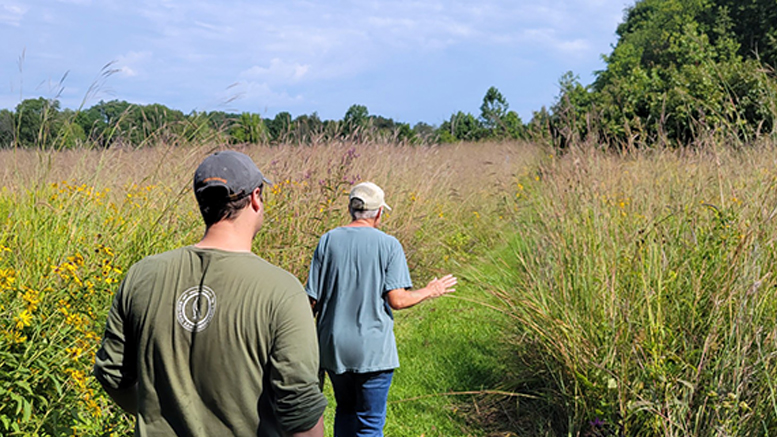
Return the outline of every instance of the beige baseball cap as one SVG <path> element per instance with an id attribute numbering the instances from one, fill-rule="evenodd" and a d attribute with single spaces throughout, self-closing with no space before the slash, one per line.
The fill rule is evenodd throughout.
<path id="1" fill-rule="evenodd" d="M 377 185 L 371 182 L 363 182 L 354 186 L 351 190 L 349 200 L 352 199 L 357 198 L 363 201 L 365 210 L 375 210 L 381 207 L 383 207 L 390 211 L 392 209 L 385 203 L 384 196 L 384 191 Z"/>

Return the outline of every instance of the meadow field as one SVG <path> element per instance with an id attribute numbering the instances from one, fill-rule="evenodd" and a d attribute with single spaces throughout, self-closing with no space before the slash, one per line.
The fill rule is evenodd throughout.
<path id="1" fill-rule="evenodd" d="M 715 144 L 691 150 L 603 151 L 592 145 L 559 150 L 522 142 L 417 146 L 343 143 L 241 147 L 274 182 L 268 194 L 266 224 L 254 243 L 254 252 L 304 279 L 317 238 L 328 229 L 347 223 L 346 196 L 352 183 L 369 179 L 384 187 L 392 209 L 382 227 L 402 241 L 416 286 L 449 271 L 460 278 L 456 293 L 395 314 L 401 364 L 389 397 L 387 436 L 653 436 L 777 435 L 777 303 L 775 299 L 777 188 L 777 148 L 770 142 L 738 150 Z M 194 167 L 220 144 L 160 145 L 134 150 L 0 151 L 0 401 L 0 435 L 131 435 L 132 424 L 103 393 L 90 372 L 112 294 L 129 265 L 147 255 L 198 241 L 203 229 L 190 186 Z M 333 407 L 325 415 L 330 436 Z"/>

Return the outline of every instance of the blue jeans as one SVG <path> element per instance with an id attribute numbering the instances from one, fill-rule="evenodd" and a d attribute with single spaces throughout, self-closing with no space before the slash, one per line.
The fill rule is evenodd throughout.
<path id="1" fill-rule="evenodd" d="M 336 403 L 334 430 L 334 437 L 382 437 L 385 422 L 387 398 L 394 370 L 388 370 L 379 372 L 363 373 L 351 373 L 335 374 L 328 371 L 329 377 L 333 387 Z"/>

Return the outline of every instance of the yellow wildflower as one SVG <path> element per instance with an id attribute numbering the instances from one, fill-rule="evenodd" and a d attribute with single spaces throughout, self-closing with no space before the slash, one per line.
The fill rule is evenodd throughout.
<path id="1" fill-rule="evenodd" d="M 0 290 L 7 289 L 11 289 L 15 280 L 16 273 L 11 267 L 7 269 L 0 269 Z"/>
<path id="2" fill-rule="evenodd" d="M 26 335 L 22 335 L 21 332 L 15 330 L 7 334 L 9 334 L 9 339 L 12 344 L 16 344 L 23 343 L 27 340 L 27 336 Z"/>
<path id="3" fill-rule="evenodd" d="M 17 315 L 14 318 L 15 325 L 17 330 L 22 330 L 23 328 L 31 325 L 33 316 L 29 311 L 25 309 Z"/>
<path id="4" fill-rule="evenodd" d="M 82 348 L 78 347 L 72 347 L 70 348 L 66 348 L 66 352 L 71 359 L 75 360 L 79 358 L 83 353 L 84 351 Z"/>
<path id="5" fill-rule="evenodd" d="M 28 312 L 32 312 L 36 310 L 41 301 L 38 291 L 24 286 L 25 291 L 21 298 L 25 301 L 27 307 Z"/>

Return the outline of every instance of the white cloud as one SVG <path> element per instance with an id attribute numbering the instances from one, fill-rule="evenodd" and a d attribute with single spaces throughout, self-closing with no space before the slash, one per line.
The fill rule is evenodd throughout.
<path id="1" fill-rule="evenodd" d="M 92 4 L 92 0 L 56 0 L 61 3 L 80 5 L 90 5 Z"/>
<path id="2" fill-rule="evenodd" d="M 304 78 L 310 69 L 310 65 L 304 65 L 297 63 L 287 63 L 278 58 L 273 58 L 268 67 L 258 66 L 254 66 L 240 73 L 240 77 L 252 80 L 257 80 L 274 83 L 292 83 L 297 82 Z"/>
<path id="3" fill-rule="evenodd" d="M 590 56 L 591 44 L 588 40 L 581 38 L 565 38 L 559 34 L 558 30 L 551 28 L 544 28 L 540 29 L 528 29 L 515 37 L 523 43 L 547 48 L 560 54 L 581 57 Z"/>
<path id="4" fill-rule="evenodd" d="M 0 23 L 10 25 L 16 27 L 20 26 L 21 21 L 26 13 L 30 9 L 26 6 L 12 3 L 4 3 L 0 8 Z"/>
<path id="5" fill-rule="evenodd" d="M 120 56 L 117 58 L 114 65 L 118 76 L 126 78 L 137 76 L 144 73 L 144 66 L 152 59 L 152 53 L 147 51 L 141 52 L 133 52 L 135 51 Z"/>
<path id="6" fill-rule="evenodd" d="M 220 106 L 227 110 L 231 110 L 230 106 L 234 103 L 242 107 L 248 106 L 255 108 L 252 112 L 264 112 L 258 109 L 260 108 L 276 107 L 287 108 L 305 101 L 302 95 L 290 95 L 285 91 L 278 91 L 268 84 L 254 81 L 238 82 L 231 85 L 218 97 L 219 101 L 215 106 Z"/>

